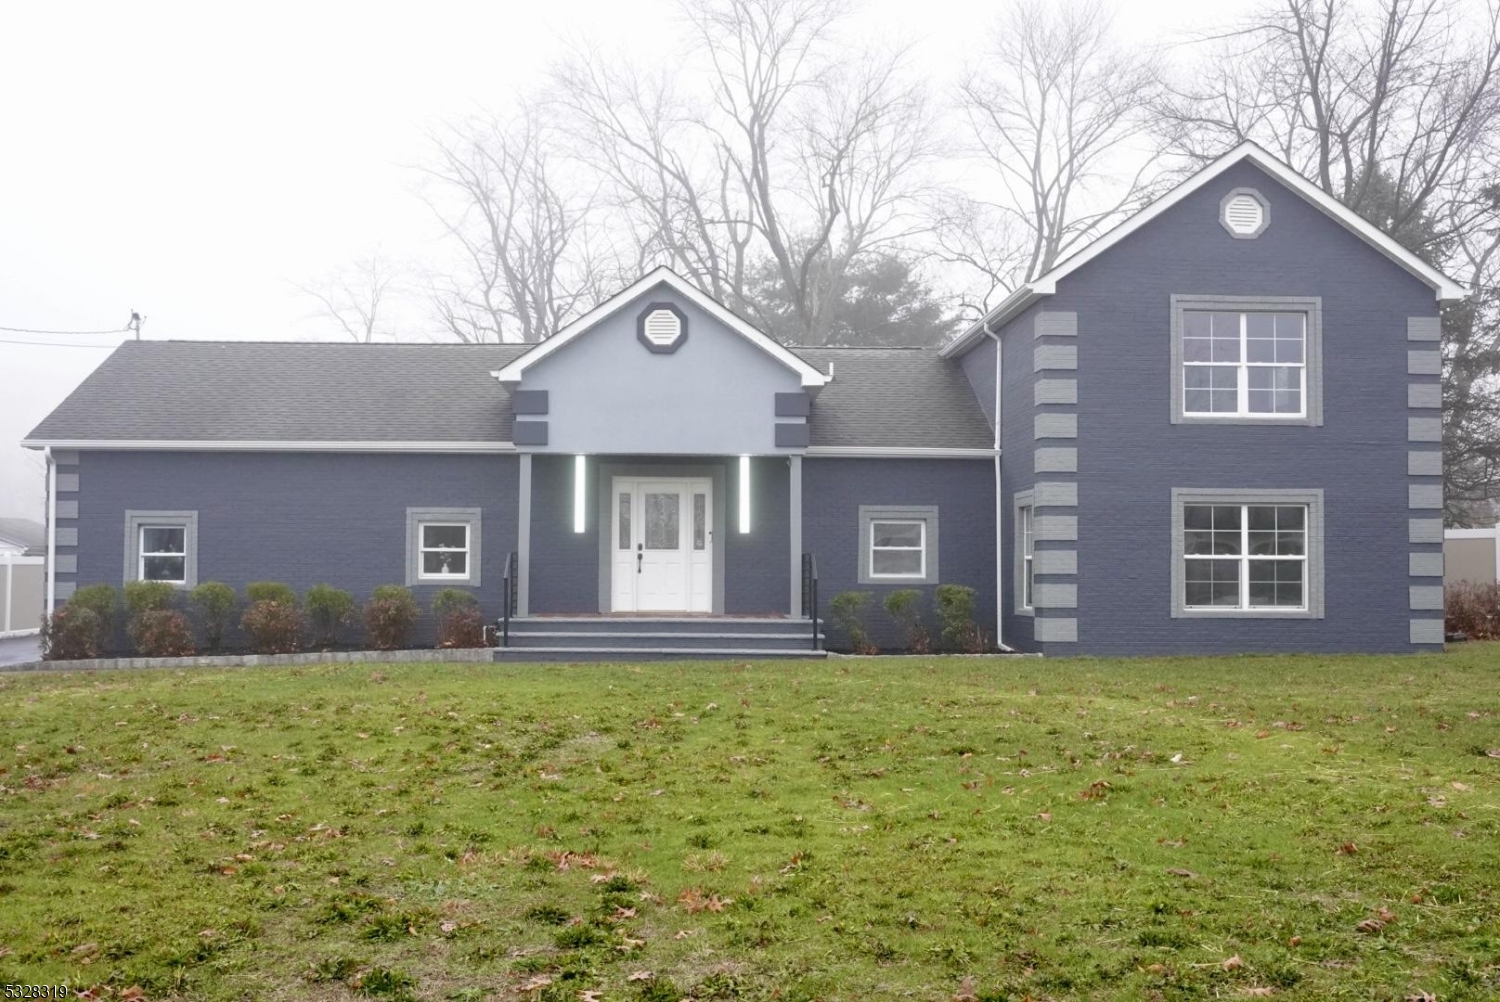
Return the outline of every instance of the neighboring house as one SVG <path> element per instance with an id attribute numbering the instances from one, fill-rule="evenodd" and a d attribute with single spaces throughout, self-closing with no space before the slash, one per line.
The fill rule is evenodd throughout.
<path id="1" fill-rule="evenodd" d="M 559 656 L 607 655 L 620 648 L 753 650 L 805 637 L 806 570 L 815 557 L 823 611 L 837 591 L 921 588 L 956 582 L 977 589 L 979 627 L 1013 649 L 1059 654 L 1431 650 L 1443 643 L 1438 304 L 1464 291 L 1258 148 L 1246 143 L 1016 294 L 940 352 L 915 349 L 800 349 L 781 346 L 671 272 L 659 268 L 539 345 L 372 345 L 127 342 L 23 443 L 49 452 L 57 520 L 56 597 L 92 581 L 283 580 L 300 589 L 324 580 L 363 595 L 382 582 L 471 588 L 496 617 L 512 584 L 518 632 Z M 899 643 L 877 602 L 870 605 L 877 644 Z"/>
<path id="2" fill-rule="evenodd" d="M 33 633 L 38 630 L 44 606 L 44 579 L 45 529 L 41 524 L 26 519 L 0 517 L 0 637 Z"/>
<path id="3" fill-rule="evenodd" d="M 1500 524 L 1486 528 L 1460 529 L 1446 529 L 1444 543 L 1445 565 L 1445 580 L 1448 585 L 1464 583 L 1487 585 L 1500 582 Z"/>

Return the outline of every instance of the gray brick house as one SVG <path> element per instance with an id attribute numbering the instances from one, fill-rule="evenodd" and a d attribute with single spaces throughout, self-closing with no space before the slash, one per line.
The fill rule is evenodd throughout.
<path id="1" fill-rule="evenodd" d="M 130 341 L 108 359 L 23 443 L 48 453 L 52 602 L 84 583 L 134 580 L 331 583 L 363 595 L 380 583 L 472 588 L 491 616 L 512 605 L 518 638 L 565 658 L 605 655 L 627 647 L 675 654 L 700 647 L 752 651 L 804 642 L 808 571 L 815 562 L 822 599 L 849 588 L 875 593 L 954 582 L 977 589 L 980 627 L 1012 649 L 1058 654 L 1426 650 L 1443 642 L 1438 304 L 1464 291 L 1253 145 L 1243 145 L 1015 294 L 941 350 L 783 347 L 670 271 L 658 268 L 539 345 L 368 345 Z M 877 606 L 870 615 L 878 643 L 898 642 Z"/>

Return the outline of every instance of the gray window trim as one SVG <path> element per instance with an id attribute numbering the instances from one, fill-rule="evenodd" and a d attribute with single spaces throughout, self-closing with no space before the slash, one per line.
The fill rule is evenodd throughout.
<path id="1" fill-rule="evenodd" d="M 173 586 L 184 590 L 194 588 L 198 582 L 198 512 L 193 510 L 158 511 L 141 510 L 126 510 L 125 515 L 124 563 L 123 582 L 128 583 L 140 580 L 139 570 L 140 554 L 140 529 L 145 526 L 180 527 L 185 528 L 185 583 Z"/>
<path id="2" fill-rule="evenodd" d="M 888 506 L 860 505 L 859 509 L 858 564 L 858 584 L 904 587 L 920 585 L 933 585 L 939 583 L 939 508 L 935 506 Z M 871 522 L 887 520 L 924 521 L 924 575 L 920 577 L 873 577 L 870 572 L 871 558 Z"/>
<path id="3" fill-rule="evenodd" d="M 446 587 L 479 587 L 481 583 L 481 570 L 483 558 L 482 537 L 482 509 L 477 507 L 412 507 L 406 509 L 406 535 L 405 582 L 407 586 Z M 420 574 L 420 557 L 419 526 L 425 522 L 461 523 L 469 526 L 469 549 L 468 574 L 464 577 L 438 579 L 422 578 Z"/>
<path id="4" fill-rule="evenodd" d="M 1024 547 L 1021 509 L 1031 507 L 1035 518 L 1034 490 L 1018 491 L 1013 497 L 1012 513 L 1013 529 L 1012 537 L 1013 541 L 1012 581 L 1013 610 L 1016 615 L 1027 616 L 1035 616 L 1035 606 L 1028 607 L 1023 604 L 1024 588 Z M 1035 527 L 1033 533 L 1033 551 L 1035 560 Z"/>
<path id="5" fill-rule="evenodd" d="M 1320 489 L 1233 489 L 1173 488 L 1171 494 L 1171 617 L 1178 618 L 1321 619 L 1324 615 L 1325 572 L 1324 557 L 1325 537 L 1324 492 Z M 1184 509 L 1187 504 L 1299 504 L 1307 506 L 1307 609 L 1293 611 L 1270 609 L 1186 609 L 1184 601 Z"/>
<path id="6" fill-rule="evenodd" d="M 1215 296 L 1175 294 L 1170 297 L 1170 420 L 1172 424 L 1203 424 L 1321 426 L 1323 422 L 1322 314 L 1320 297 L 1232 296 Z M 1304 312 L 1307 316 L 1305 363 L 1307 393 L 1305 417 L 1275 416 L 1253 417 L 1241 415 L 1210 416 L 1184 414 L 1183 387 L 1183 315 L 1186 310 L 1203 310 L 1233 312 Z"/>

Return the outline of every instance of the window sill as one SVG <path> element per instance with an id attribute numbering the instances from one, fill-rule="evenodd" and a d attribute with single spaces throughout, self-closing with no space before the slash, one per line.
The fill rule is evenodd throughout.
<path id="1" fill-rule="evenodd" d="M 1183 425 L 1203 424 L 1210 425 L 1232 424 L 1239 425 L 1279 425 L 1302 426 L 1318 426 L 1322 424 L 1304 415 L 1275 415 L 1259 416 L 1234 414 L 1214 415 L 1185 415 L 1175 417 L 1174 424 Z"/>
<path id="2" fill-rule="evenodd" d="M 1017 608 L 1013 611 L 1015 615 L 1030 618 L 1035 618 L 1035 610 L 1033 606 L 1029 608 Z"/>
<path id="3" fill-rule="evenodd" d="M 1173 609 L 1172 618 L 1184 619 L 1321 619 L 1322 616 L 1308 609 L 1294 609 L 1282 610 L 1269 608 L 1265 609 L 1183 609 Z"/>

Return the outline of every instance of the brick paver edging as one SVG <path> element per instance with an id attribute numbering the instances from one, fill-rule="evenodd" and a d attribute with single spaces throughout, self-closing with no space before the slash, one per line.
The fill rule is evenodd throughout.
<path id="1" fill-rule="evenodd" d="M 273 655 L 227 655 L 150 658 L 110 658 L 64 661 L 39 661 L 0 666 L 0 672 L 112 670 L 122 669 L 247 667 L 366 662 L 375 663 L 480 663 L 493 661 L 493 651 L 489 648 L 464 649 L 315 652 Z"/>

